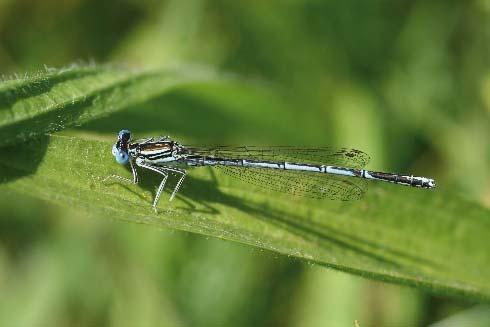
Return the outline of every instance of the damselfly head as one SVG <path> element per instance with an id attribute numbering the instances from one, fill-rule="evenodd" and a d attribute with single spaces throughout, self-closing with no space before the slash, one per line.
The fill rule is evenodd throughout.
<path id="1" fill-rule="evenodd" d="M 112 149 L 112 153 L 118 163 L 123 165 L 127 163 L 129 159 L 128 150 L 128 145 L 131 135 L 130 131 L 128 130 L 121 130 L 118 135 L 118 139 L 116 143 L 113 145 Z"/>

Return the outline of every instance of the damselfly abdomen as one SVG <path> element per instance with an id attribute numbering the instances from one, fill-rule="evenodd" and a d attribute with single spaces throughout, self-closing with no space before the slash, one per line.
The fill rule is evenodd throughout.
<path id="1" fill-rule="evenodd" d="M 180 187 L 186 174 L 186 169 L 193 167 L 210 166 L 221 169 L 225 173 L 250 183 L 281 192 L 323 199 L 350 200 L 361 198 L 365 191 L 365 180 L 379 180 L 407 186 L 426 188 L 433 188 L 437 185 L 434 180 L 429 178 L 370 171 L 363 169 L 369 160 L 369 156 L 361 151 L 353 149 L 334 149 L 327 147 L 310 148 L 286 146 L 260 147 L 250 146 L 216 146 L 212 147 L 184 146 L 167 137 L 153 138 L 131 141 L 131 134 L 127 129 L 119 132 L 117 142 L 113 145 L 112 153 L 119 164 L 130 164 L 133 176 L 133 184 L 138 182 L 136 166 L 148 169 L 160 174 L 164 177 L 156 193 L 153 205 L 155 209 L 170 172 L 181 175 L 170 197 L 171 202 Z M 119 176 L 109 176 L 124 180 L 128 180 Z"/>

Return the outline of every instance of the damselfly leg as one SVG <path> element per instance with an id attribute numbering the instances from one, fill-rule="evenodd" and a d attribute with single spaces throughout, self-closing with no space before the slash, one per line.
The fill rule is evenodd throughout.
<path id="1" fill-rule="evenodd" d="M 113 174 L 114 175 L 110 175 L 105 178 L 104 178 L 102 182 L 104 183 L 110 179 L 114 179 L 125 182 L 131 184 L 138 184 L 139 180 L 138 176 L 133 160 L 129 160 L 130 166 L 132 171 L 133 179 L 134 180 L 132 180 L 128 178 Z"/>
<path id="2" fill-rule="evenodd" d="M 186 171 L 184 170 L 179 170 L 179 171 L 181 174 L 181 176 L 173 192 L 172 193 L 170 198 L 169 201 L 172 201 L 174 197 L 180 188 L 181 185 L 186 175 Z"/>
<path id="3" fill-rule="evenodd" d="M 147 165 L 143 163 L 138 163 L 137 161 L 137 165 L 143 168 L 145 168 L 151 170 L 160 174 L 163 176 L 163 179 L 159 186 L 159 187 L 156 193 L 154 201 L 152 206 L 156 213 L 156 206 L 160 197 L 162 191 L 166 183 L 168 177 L 168 173 L 166 172 L 164 167 L 154 167 L 150 165 Z"/>
<path id="4" fill-rule="evenodd" d="M 140 160 L 136 160 L 136 164 L 140 167 L 151 170 L 160 174 L 164 177 L 158 188 L 155 197 L 153 204 L 153 210 L 157 211 L 156 207 L 160 198 L 162 192 L 165 186 L 166 182 L 168 178 L 168 172 L 173 172 L 181 174 L 181 176 L 168 201 L 172 201 L 175 195 L 178 191 L 186 175 L 186 171 L 181 169 L 168 167 L 164 166 L 160 166 L 158 167 L 146 164 Z"/>

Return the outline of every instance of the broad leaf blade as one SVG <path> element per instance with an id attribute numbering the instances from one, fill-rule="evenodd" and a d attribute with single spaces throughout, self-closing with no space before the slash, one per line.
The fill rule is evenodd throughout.
<path id="1" fill-rule="evenodd" d="M 139 104 L 159 96 L 173 88 L 187 84 L 211 80 L 219 78 L 217 74 L 210 70 L 196 67 L 180 67 L 140 71 L 98 66 L 92 67 L 84 67 L 74 66 L 68 69 L 52 70 L 30 77 L 5 82 L 0 84 L 0 146 L 11 144 L 51 132 L 58 131 L 70 126 L 79 125 L 91 120 L 125 108 Z"/>
<path id="2" fill-rule="evenodd" d="M 230 179 L 224 175 L 214 174 L 208 167 L 191 170 L 178 198 L 172 203 L 167 202 L 164 194 L 160 206 L 160 213 L 155 214 L 150 206 L 154 191 L 159 182 L 158 176 L 143 172 L 141 185 L 103 184 L 102 180 L 111 173 L 129 176 L 129 172 L 115 163 L 110 153 L 111 143 L 74 137 L 52 136 L 23 145 L 6 148 L 0 161 L 4 182 L 1 189 L 34 195 L 52 202 L 82 210 L 91 215 L 178 229 L 244 243 L 372 278 L 420 287 L 437 293 L 461 296 L 481 300 L 490 300 L 488 236 L 490 232 L 490 214 L 488 210 L 468 201 L 440 190 L 430 191 L 373 183 L 363 200 L 344 202 L 314 200 L 281 195 L 276 193 L 265 193 L 259 188 Z"/>

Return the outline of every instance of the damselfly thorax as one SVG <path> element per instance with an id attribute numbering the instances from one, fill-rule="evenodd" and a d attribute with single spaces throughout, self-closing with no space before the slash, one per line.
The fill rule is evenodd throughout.
<path id="1" fill-rule="evenodd" d="M 130 131 L 122 130 L 111 151 L 119 164 L 130 164 L 133 175 L 133 183 L 138 183 L 138 176 L 135 166 L 151 170 L 162 175 L 163 179 L 158 188 L 153 204 L 155 209 L 170 172 L 180 175 L 179 180 L 170 197 L 171 201 L 179 189 L 186 174 L 186 169 L 193 167 L 210 166 L 220 169 L 225 173 L 247 182 L 281 192 L 323 199 L 344 200 L 360 199 L 365 191 L 365 180 L 378 180 L 408 186 L 423 188 L 435 188 L 435 180 L 429 178 L 371 171 L 363 169 L 369 160 L 369 156 L 363 152 L 355 149 L 335 149 L 328 147 L 316 147 L 312 148 L 283 146 L 262 147 L 248 146 L 185 146 L 167 137 L 153 138 L 131 141 Z M 128 181 L 128 179 L 118 176 L 109 176 Z"/>
<path id="2" fill-rule="evenodd" d="M 165 139 L 156 140 L 150 139 L 139 140 L 134 142 L 129 143 L 129 153 L 130 157 L 136 159 L 140 158 L 147 162 L 155 164 L 175 161 L 180 158 L 179 151 L 182 147 L 175 142 L 171 140 Z"/>

